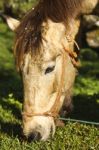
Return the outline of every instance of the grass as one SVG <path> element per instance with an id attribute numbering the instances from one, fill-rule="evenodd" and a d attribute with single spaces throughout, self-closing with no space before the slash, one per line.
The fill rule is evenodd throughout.
<path id="1" fill-rule="evenodd" d="M 66 122 L 65 127 L 63 128 L 57 128 L 57 130 L 54 138 L 49 140 L 46 142 L 35 142 L 29 143 L 26 141 L 22 141 L 21 136 L 21 120 L 22 96 L 22 86 L 20 78 L 18 74 L 17 72 L 16 74 L 15 68 L 12 50 L 13 44 L 12 45 L 14 34 L 10 32 L 6 25 L 4 24 L 0 21 L 0 150 L 56 150 L 98 150 L 99 148 L 99 129 L 93 125 L 88 125 L 75 122 L 76 123 L 70 122 Z M 91 121 L 99 122 L 99 58 L 95 52 L 91 51 L 91 50 L 82 50 L 81 55 L 82 66 L 79 70 L 79 72 L 78 76 L 76 80 L 74 91 L 74 111 L 68 116 L 71 118 L 84 120 Z M 91 56 L 87 58 L 87 62 L 85 56 L 88 55 L 90 54 Z M 86 51 L 87 51 L 87 54 L 85 55 Z M 95 56 L 95 59 L 92 57 Z"/>

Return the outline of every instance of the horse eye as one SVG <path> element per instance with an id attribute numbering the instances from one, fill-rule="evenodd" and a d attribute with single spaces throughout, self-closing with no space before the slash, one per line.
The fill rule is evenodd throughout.
<path id="1" fill-rule="evenodd" d="M 49 67 L 45 70 L 45 74 L 51 73 L 54 69 L 56 67 L 54 66 L 50 67 Z"/>

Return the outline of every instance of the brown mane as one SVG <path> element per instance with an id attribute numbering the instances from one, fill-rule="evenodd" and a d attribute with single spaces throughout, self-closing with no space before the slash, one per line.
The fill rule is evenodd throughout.
<path id="1" fill-rule="evenodd" d="M 50 19 L 54 22 L 58 22 L 59 23 L 61 22 L 65 24 L 65 26 L 69 26 L 70 21 L 76 17 L 81 7 L 81 4 L 82 0 L 40 0 L 38 4 L 35 8 L 36 9 L 31 9 L 23 19 L 23 20 L 18 28 L 17 27 L 16 33 L 17 33 L 16 37 L 15 48 L 14 50 L 16 58 L 16 63 L 18 68 L 20 68 L 21 63 L 23 59 L 24 54 L 30 51 L 34 51 L 36 52 L 38 48 L 39 48 L 42 41 L 42 32 L 41 34 L 42 28 L 42 22 L 47 21 L 45 20 Z"/>

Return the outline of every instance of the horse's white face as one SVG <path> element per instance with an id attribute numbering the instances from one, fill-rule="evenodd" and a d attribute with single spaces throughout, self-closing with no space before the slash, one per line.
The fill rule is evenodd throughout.
<path id="1" fill-rule="evenodd" d="M 24 95 L 24 102 L 23 111 L 28 115 L 23 115 L 23 130 L 24 134 L 28 137 L 31 136 L 35 139 L 41 138 L 39 139 L 44 140 L 49 139 L 50 135 L 50 134 L 54 135 L 55 129 L 55 125 L 54 118 L 49 116 L 40 116 L 39 114 L 43 114 L 45 112 L 50 111 L 55 102 L 57 95 L 57 91 L 59 87 L 62 70 L 62 69 L 66 69 L 65 74 L 64 87 L 60 98 L 59 109 L 61 108 L 66 95 L 66 90 L 68 93 L 69 88 L 72 86 L 75 76 L 75 70 L 68 55 L 66 55 L 65 68 L 62 67 L 62 54 L 57 55 L 53 55 L 53 58 L 51 53 L 45 52 L 43 59 L 36 62 L 33 59 L 30 55 L 26 55 L 25 61 L 23 69 L 23 75 Z M 67 105 L 69 105 L 68 98 L 66 104 Z M 35 116 L 35 114 L 38 114 L 38 116 Z M 28 116 L 29 113 L 31 116 Z M 48 57 L 46 56 L 49 55 Z"/>
<path id="2" fill-rule="evenodd" d="M 55 125 L 54 118 L 50 116 L 47 116 L 39 115 L 44 113 L 45 112 L 50 111 L 56 100 L 56 99 L 58 92 L 57 93 L 60 84 L 62 71 L 65 70 L 64 73 L 64 86 L 60 97 L 60 101 L 58 105 L 59 109 L 60 110 L 63 104 L 66 94 L 72 85 L 74 81 L 75 75 L 75 70 L 73 65 L 72 65 L 70 57 L 63 50 L 63 49 L 59 41 L 61 37 L 61 31 L 59 35 L 59 31 L 58 29 L 56 33 L 55 29 L 57 28 L 54 28 L 55 34 L 53 33 L 52 38 L 54 38 L 54 40 L 50 40 L 49 36 L 51 31 L 51 27 L 50 26 L 50 31 L 48 30 L 45 37 L 47 40 L 43 41 L 43 48 L 44 52 L 39 56 L 35 57 L 27 53 L 25 57 L 24 56 L 24 61 L 22 69 L 23 82 L 24 88 L 24 98 L 23 113 L 24 111 L 23 118 L 23 130 L 24 134 L 28 137 L 32 137 L 34 139 L 39 139 L 44 140 L 49 139 L 50 135 L 54 135 L 55 129 Z M 66 104 L 68 108 L 70 97 L 66 99 Z M 63 53 L 64 53 L 65 59 L 64 66 L 62 66 L 63 58 Z M 55 37 L 59 39 L 55 40 Z M 34 115 L 38 113 L 38 116 Z M 53 28 L 53 23 L 52 25 L 52 30 Z"/>
<path id="3" fill-rule="evenodd" d="M 62 69 L 62 59 L 61 55 L 57 55 L 52 57 L 52 55 L 46 53 L 45 52 L 44 57 L 48 55 L 49 55 L 47 59 L 47 57 L 42 59 L 41 61 L 39 57 L 39 61 L 35 62 L 31 60 L 34 58 L 31 58 L 28 54 L 25 59 L 25 64 L 23 68 L 23 75 L 24 93 L 24 110 L 22 110 L 28 114 L 42 114 L 50 110 L 54 103 L 57 95 L 57 89 L 59 85 L 59 82 Z M 46 140 L 49 136 L 52 130 L 53 135 L 55 131 L 55 126 L 53 117 L 37 116 L 30 117 L 24 116 L 23 119 L 23 126 L 24 134 L 26 135 L 35 134 L 35 139 L 37 135 L 37 133 L 40 133 L 41 137 L 42 140 Z M 59 106 L 60 108 L 64 98 L 64 94 L 63 93 L 61 100 L 61 104 L 59 104 Z"/>

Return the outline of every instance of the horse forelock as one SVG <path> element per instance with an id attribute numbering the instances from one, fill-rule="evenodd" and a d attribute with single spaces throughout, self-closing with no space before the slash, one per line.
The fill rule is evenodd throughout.
<path id="1" fill-rule="evenodd" d="M 23 20 L 18 28 L 17 27 L 16 34 L 16 39 L 14 52 L 15 52 L 17 68 L 18 66 L 19 70 L 25 53 L 27 53 L 30 51 L 36 55 L 36 54 L 38 55 L 39 54 L 41 50 L 42 40 L 43 39 L 42 34 L 43 30 L 42 25 L 42 23 L 48 19 L 52 20 L 53 22 L 60 23 L 64 23 L 66 28 L 67 27 L 68 27 L 70 23 L 70 21 L 76 17 L 81 7 L 81 4 L 82 0 L 40 0 L 37 6 L 33 9 L 29 11 L 23 19 Z"/>

